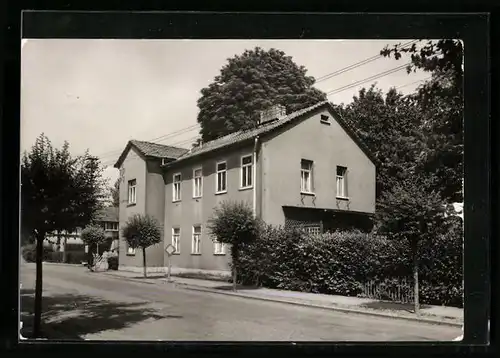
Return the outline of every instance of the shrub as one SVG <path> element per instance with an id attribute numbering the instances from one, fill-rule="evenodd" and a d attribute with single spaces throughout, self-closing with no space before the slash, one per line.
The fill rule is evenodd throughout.
<path id="1" fill-rule="evenodd" d="M 83 251 L 67 251 L 66 254 L 66 262 L 64 263 L 73 264 L 80 264 L 87 259 L 87 254 Z"/>
<path id="2" fill-rule="evenodd" d="M 109 256 L 107 262 L 108 260 L 108 269 L 111 270 L 118 270 L 118 257 L 116 256 Z"/>
<path id="3" fill-rule="evenodd" d="M 48 261 L 53 262 L 59 263 L 63 262 L 63 254 L 65 253 L 58 251 L 54 251 L 56 252 L 51 252 L 49 257 L 50 257 Z"/>
<path id="4" fill-rule="evenodd" d="M 21 252 L 22 256 L 26 262 L 35 262 L 36 258 L 36 243 L 32 244 L 26 245 L 22 248 Z M 42 260 L 45 261 L 50 260 L 51 256 L 50 256 L 53 251 L 52 247 L 44 246 L 43 249 L 43 255 Z"/>
<path id="5" fill-rule="evenodd" d="M 239 262 L 239 282 L 245 284 L 257 284 L 272 288 L 350 296 L 357 296 L 363 293 L 363 285 L 369 282 L 386 288 L 397 289 L 399 283 L 403 278 L 411 284 L 412 263 L 410 251 L 406 243 L 374 234 L 366 234 L 355 231 L 345 231 L 313 236 L 294 229 L 277 228 L 267 225 L 263 225 L 256 240 L 241 246 Z M 421 249 L 420 295 L 422 303 L 452 305 L 461 307 L 462 295 L 462 267 L 461 262 L 462 242 L 461 231 L 456 229 L 439 236 L 433 241 Z"/>

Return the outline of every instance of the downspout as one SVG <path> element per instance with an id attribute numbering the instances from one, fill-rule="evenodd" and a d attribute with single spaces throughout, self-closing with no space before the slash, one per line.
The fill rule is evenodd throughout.
<path id="1" fill-rule="evenodd" d="M 259 136 L 256 136 L 254 141 L 253 162 L 253 167 L 254 165 L 253 172 L 253 179 L 252 177 L 253 185 L 253 215 L 255 219 L 257 216 L 257 202 L 256 204 L 257 198 L 257 184 L 256 180 L 257 176 L 257 153 L 259 140 Z"/>

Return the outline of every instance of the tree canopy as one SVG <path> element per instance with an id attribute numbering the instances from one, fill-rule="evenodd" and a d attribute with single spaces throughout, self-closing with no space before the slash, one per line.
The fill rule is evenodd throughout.
<path id="1" fill-rule="evenodd" d="M 321 101 L 326 100 L 326 94 L 313 87 L 314 78 L 306 75 L 307 69 L 303 66 L 299 66 L 288 56 L 282 51 L 275 49 L 266 50 L 257 47 L 252 50 L 247 50 L 242 54 L 229 58 L 227 64 L 223 66 L 219 74 L 209 86 L 201 90 L 201 96 L 198 100 L 199 113 L 197 119 L 201 127 L 200 132 L 202 142 L 206 142 L 236 131 L 251 128 L 258 123 L 260 111 L 279 104 L 285 106 L 287 113 L 302 109 Z"/>
<path id="2" fill-rule="evenodd" d="M 83 242 L 87 245 L 92 246 L 102 244 L 106 242 L 105 232 L 103 228 L 101 226 L 94 224 L 89 224 L 91 225 L 87 225 L 82 231 L 81 234 L 81 238 Z"/>
<path id="3" fill-rule="evenodd" d="M 113 186 L 113 187 L 110 188 L 111 200 L 111 206 L 115 207 L 119 207 L 119 194 L 120 182 L 120 178 L 118 178 L 115 182 Z"/>

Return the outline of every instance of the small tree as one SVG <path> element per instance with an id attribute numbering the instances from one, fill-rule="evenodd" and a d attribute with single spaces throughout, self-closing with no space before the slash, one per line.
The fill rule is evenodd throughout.
<path id="1" fill-rule="evenodd" d="M 99 244 L 103 244 L 106 240 L 105 233 L 103 228 L 94 224 L 92 224 L 87 226 L 83 229 L 81 234 L 81 238 L 84 243 L 89 246 L 89 269 L 95 268 L 95 263 L 92 259 L 92 250 L 95 246 L 98 255 L 99 251 Z"/>
<path id="2" fill-rule="evenodd" d="M 147 277 L 146 254 L 146 248 L 161 242 L 161 230 L 158 221 L 153 217 L 149 215 L 144 215 L 136 214 L 129 218 L 123 229 L 123 235 L 129 247 L 134 249 L 141 248 L 143 255 L 143 261 L 144 277 Z"/>
<path id="3" fill-rule="evenodd" d="M 111 205 L 113 207 L 119 207 L 119 194 L 120 182 L 120 178 L 118 178 L 115 182 L 113 186 L 113 187 L 110 188 L 111 202 L 112 200 Z"/>
<path id="4" fill-rule="evenodd" d="M 439 233 L 440 229 L 444 222 L 445 207 L 442 200 L 437 192 L 425 190 L 425 186 L 418 177 L 409 177 L 395 184 L 391 190 L 382 194 L 379 204 L 379 208 L 377 212 L 378 222 L 378 231 L 383 234 L 387 234 L 390 238 L 402 240 L 406 240 L 411 250 L 413 265 L 414 297 L 414 305 L 415 313 L 419 315 L 419 280 L 418 276 L 419 266 L 419 246 L 427 240 L 432 240 L 433 237 Z"/>
<path id="5" fill-rule="evenodd" d="M 243 244 L 249 243 L 257 237 L 258 233 L 258 222 L 254 217 L 252 209 L 245 202 L 236 202 L 226 201 L 221 203 L 219 207 L 214 208 L 214 212 L 212 217 L 209 221 L 209 229 L 211 232 L 213 240 L 225 244 L 231 245 L 231 251 L 233 278 L 233 290 L 236 291 L 237 269 L 239 262 L 239 254 Z"/>

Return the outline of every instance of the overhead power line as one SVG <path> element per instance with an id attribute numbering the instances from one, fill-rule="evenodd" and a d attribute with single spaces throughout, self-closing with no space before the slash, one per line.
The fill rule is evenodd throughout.
<path id="1" fill-rule="evenodd" d="M 402 65 L 386 71 L 376 74 L 371 76 L 343 86 L 336 89 L 331 90 L 326 93 L 328 96 L 336 94 L 344 91 L 358 86 L 364 84 L 373 80 L 381 78 L 391 74 L 402 70 L 407 67 L 409 63 Z"/>
<path id="2" fill-rule="evenodd" d="M 321 76 L 316 79 L 316 83 L 326 80 L 352 70 L 359 67 L 374 61 L 378 59 L 384 57 L 380 54 L 378 54 L 358 62 L 338 70 L 328 74 Z M 406 48 L 417 42 L 419 40 L 413 40 L 408 42 L 401 45 L 401 48 Z"/>
<path id="3" fill-rule="evenodd" d="M 430 76 L 426 77 L 426 78 L 411 82 L 404 85 L 402 85 L 394 88 L 397 89 L 395 90 L 402 88 L 404 88 L 413 84 L 415 84 L 417 83 L 426 81 L 432 78 L 432 76 Z"/>

